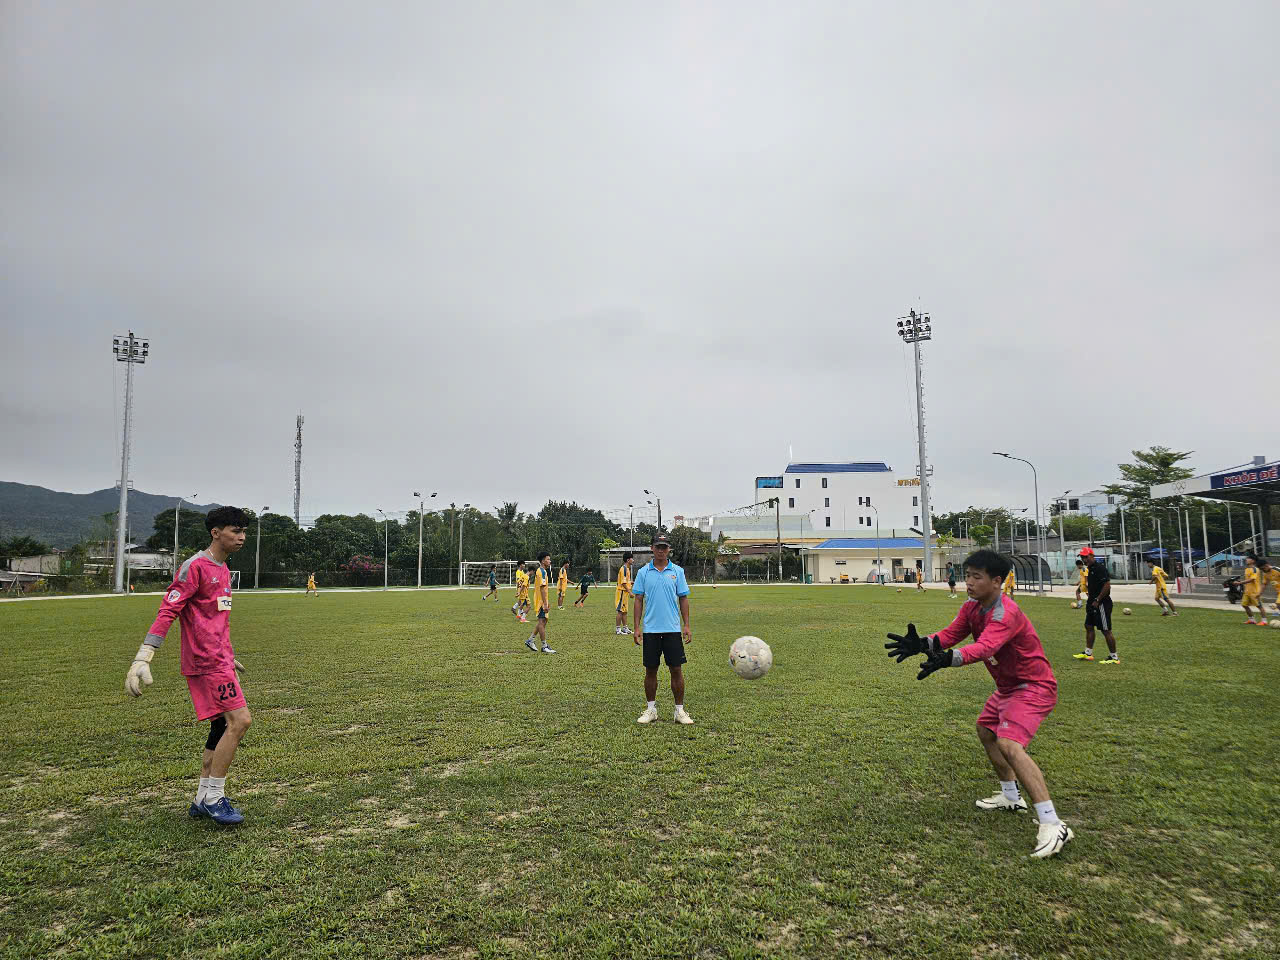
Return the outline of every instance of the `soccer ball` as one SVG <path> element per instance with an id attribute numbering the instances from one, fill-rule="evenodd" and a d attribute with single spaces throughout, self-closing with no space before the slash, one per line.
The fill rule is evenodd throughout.
<path id="1" fill-rule="evenodd" d="M 1274 628 L 1280 628 L 1280 617 L 1272 619 L 1269 623 L 1270 626 Z"/>
<path id="2" fill-rule="evenodd" d="M 1131 608 L 1125 607 L 1122 612 L 1126 617 L 1132 614 Z"/>
<path id="3" fill-rule="evenodd" d="M 902 588 L 897 588 L 897 593 L 901 593 L 902 592 Z"/>
<path id="4" fill-rule="evenodd" d="M 1079 607 L 1079 603 L 1073 600 L 1070 604 L 1071 609 L 1078 609 Z"/>
<path id="5" fill-rule="evenodd" d="M 771 649 L 762 639 L 752 636 L 743 636 L 734 641 L 731 645 L 729 653 L 729 664 L 737 675 L 745 679 L 752 680 L 763 676 L 770 670 L 773 660 Z"/>

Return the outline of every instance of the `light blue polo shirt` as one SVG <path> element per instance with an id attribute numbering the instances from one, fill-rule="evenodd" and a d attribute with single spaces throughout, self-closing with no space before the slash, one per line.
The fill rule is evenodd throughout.
<path id="1" fill-rule="evenodd" d="M 672 561 L 660 572 L 649 561 L 636 575 L 632 590 L 634 595 L 645 596 L 643 624 L 643 630 L 647 633 L 677 633 L 682 630 L 678 603 L 678 598 L 688 596 L 690 592 L 683 569 Z"/>

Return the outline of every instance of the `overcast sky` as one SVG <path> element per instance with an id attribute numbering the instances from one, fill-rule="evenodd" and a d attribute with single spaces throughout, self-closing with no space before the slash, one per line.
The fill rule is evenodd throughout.
<path id="1" fill-rule="evenodd" d="M 1206 470 L 1280 452 L 1273 397 L 1280 346 L 1280 74 L 1275 65 L 1280 3 L 933 3 L 387 2 L 78 3 L 8 0 L 0 5 L 0 478 L 84 493 L 115 482 L 123 382 L 110 339 L 130 328 L 151 338 L 151 360 L 138 371 L 132 476 L 138 489 L 289 511 L 295 413 L 305 413 L 303 515 L 408 508 L 414 488 L 488 508 L 508 498 L 532 509 L 553 498 L 620 507 L 657 489 L 667 512 L 703 513 L 750 502 L 755 475 L 781 472 L 788 459 L 876 459 L 907 473 L 915 463 L 914 396 L 894 320 L 913 305 L 933 312 L 935 340 L 926 345 L 927 420 L 936 509 L 1031 502 L 1029 470 L 989 455 L 1004 448 L 1038 463 L 1042 495 L 1108 483 L 1131 448 L 1157 443 L 1196 451 L 1194 466 Z"/>

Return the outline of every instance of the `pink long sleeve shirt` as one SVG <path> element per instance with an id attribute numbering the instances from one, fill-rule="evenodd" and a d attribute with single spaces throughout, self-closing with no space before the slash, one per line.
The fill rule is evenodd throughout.
<path id="1" fill-rule="evenodd" d="M 174 619 L 178 619 L 181 627 L 181 674 L 188 676 L 233 671 L 234 652 L 230 641 L 229 626 L 232 596 L 230 571 L 228 567 L 213 560 L 207 551 L 201 551 L 183 564 L 161 603 L 159 612 L 144 641 L 157 648 L 162 644 Z"/>
<path id="2" fill-rule="evenodd" d="M 1000 693 L 1008 693 L 1032 683 L 1048 687 L 1056 693 L 1056 680 L 1037 633 L 1028 618 L 1010 597 L 1000 596 L 985 610 L 974 599 L 964 603 L 953 622 L 935 635 L 942 649 L 952 648 L 972 634 L 975 642 L 952 652 L 958 657 L 957 665 L 984 661 Z"/>

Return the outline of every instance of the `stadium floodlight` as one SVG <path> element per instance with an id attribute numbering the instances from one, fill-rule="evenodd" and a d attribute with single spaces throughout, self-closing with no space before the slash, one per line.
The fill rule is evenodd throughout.
<path id="1" fill-rule="evenodd" d="M 384 591 L 388 589 L 389 539 L 389 526 L 387 514 L 380 508 L 375 508 L 378 513 L 382 514 L 384 525 Z"/>
<path id="2" fill-rule="evenodd" d="M 920 483 L 921 526 L 923 531 L 923 571 L 925 582 L 932 582 L 932 549 L 930 539 L 932 528 L 929 483 L 931 471 L 927 464 L 924 401 L 923 397 L 921 343 L 931 340 L 931 319 L 928 313 L 919 313 L 912 308 L 907 316 L 898 318 L 897 332 L 903 342 L 913 345 L 914 356 L 917 414 L 918 467 Z"/>
<path id="3" fill-rule="evenodd" d="M 417 573 L 417 586 L 420 590 L 422 586 L 422 565 L 423 543 L 423 516 L 425 505 L 425 498 L 418 491 L 414 491 L 413 496 L 420 499 L 419 522 L 418 568 Z M 432 492 L 429 497 L 431 500 L 437 496 L 437 492 Z"/>
<path id="4" fill-rule="evenodd" d="M 265 505 L 257 516 L 257 534 L 255 540 L 255 569 L 254 590 L 258 589 L 259 581 L 260 548 L 261 532 L 261 523 L 262 515 L 271 509 Z"/>
<path id="5" fill-rule="evenodd" d="M 1006 452 L 993 451 L 993 455 L 1025 463 L 1032 469 L 1033 475 L 1034 500 L 1037 531 L 1037 593 L 1043 593 L 1043 578 L 1040 574 L 1040 558 L 1044 552 L 1041 540 L 1042 533 L 1039 523 L 1040 510 L 1038 492 L 1038 472 L 1034 464 L 1024 458 L 1014 456 Z"/>
<path id="6" fill-rule="evenodd" d="M 175 509 L 175 530 L 173 560 L 173 578 L 176 579 L 178 570 L 179 531 L 180 508 L 184 498 L 179 497 Z M 192 494 L 190 498 L 193 502 L 198 494 Z"/>
<path id="7" fill-rule="evenodd" d="M 132 372 L 134 364 L 144 364 L 149 354 L 149 340 L 137 337 L 130 330 L 127 335 L 113 337 L 113 353 L 117 362 L 126 363 L 126 378 L 119 506 L 117 516 L 114 589 L 116 593 L 126 593 L 125 578 L 126 574 L 125 549 L 128 533 L 127 521 L 129 481 L 128 477 L 130 454 L 132 411 Z"/>
<path id="8" fill-rule="evenodd" d="M 465 521 L 465 511 L 471 507 L 470 503 L 463 503 L 463 511 L 459 518 L 459 545 L 458 549 L 459 567 L 459 585 L 464 586 L 463 579 L 464 572 L 463 559 L 463 528 Z"/>

